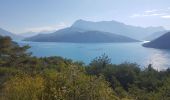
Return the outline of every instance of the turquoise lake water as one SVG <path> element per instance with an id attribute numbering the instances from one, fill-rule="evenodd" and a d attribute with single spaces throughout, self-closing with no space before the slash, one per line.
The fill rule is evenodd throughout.
<path id="1" fill-rule="evenodd" d="M 29 45 L 32 47 L 28 50 L 33 53 L 33 56 L 42 57 L 57 56 L 61 56 L 63 57 L 72 59 L 76 61 L 82 61 L 86 63 L 87 64 L 93 59 L 105 53 L 105 54 L 109 56 L 114 64 L 119 64 L 125 62 L 130 62 L 134 63 L 135 62 L 139 64 L 142 68 L 147 66 L 149 64 L 153 64 L 153 67 L 158 70 L 163 69 L 170 67 L 170 50 L 164 50 L 149 48 L 142 47 L 142 42 L 134 43 L 94 43 L 90 44 L 74 43 L 64 43 L 44 42 L 31 42 L 19 41 L 17 42 L 21 45 Z"/>

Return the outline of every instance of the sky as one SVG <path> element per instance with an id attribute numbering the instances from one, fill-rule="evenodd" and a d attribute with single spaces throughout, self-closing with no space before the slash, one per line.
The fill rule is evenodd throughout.
<path id="1" fill-rule="evenodd" d="M 170 0 L 0 0 L 0 28 L 2 28 L 17 34 L 30 31 L 35 32 L 46 31 L 57 30 L 69 26 L 77 20 L 82 19 L 90 21 L 109 21 L 113 20 L 122 22 L 126 24 L 131 25 L 146 27 L 153 26 L 162 26 L 166 28 L 166 29 L 170 29 Z"/>

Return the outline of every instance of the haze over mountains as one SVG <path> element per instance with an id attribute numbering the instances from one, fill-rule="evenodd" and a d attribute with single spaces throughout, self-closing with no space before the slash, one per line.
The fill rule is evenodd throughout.
<path id="1" fill-rule="evenodd" d="M 35 37 L 24 39 L 28 41 L 45 42 L 43 41 L 48 42 L 65 42 L 82 43 L 101 43 L 118 42 L 138 42 L 137 40 L 133 39 L 123 36 L 111 33 L 98 31 L 85 31 L 80 29 L 72 28 L 65 28 L 67 29 L 60 30 L 54 33 L 50 34 L 41 34 L 37 36 L 33 36 Z"/>
<path id="2" fill-rule="evenodd" d="M 167 32 L 167 33 L 156 39 L 148 43 L 143 44 L 144 47 L 156 48 L 163 49 L 170 49 L 170 32 Z"/>
<path id="3" fill-rule="evenodd" d="M 158 38 L 168 32 L 170 31 L 166 30 L 164 31 L 160 31 L 152 33 L 151 35 L 146 37 L 144 40 L 149 41 L 151 41 Z"/>
<path id="4" fill-rule="evenodd" d="M 95 22 L 82 20 L 78 20 L 74 22 L 71 27 L 66 28 L 56 31 L 57 32 L 52 31 L 32 32 L 28 32 L 20 34 L 20 35 L 12 33 L 0 28 L 0 35 L 3 36 L 9 36 L 15 39 L 27 38 L 23 40 L 32 41 L 50 42 L 83 42 L 84 39 L 84 42 L 108 42 L 123 42 L 123 38 L 124 40 L 124 42 L 128 42 L 127 39 L 130 42 L 138 40 L 154 40 L 154 39 L 159 37 L 168 31 L 163 28 L 164 27 L 148 27 L 146 28 L 128 25 L 125 24 L 120 22 L 114 21 L 105 21 Z M 109 36 L 112 37 L 112 41 L 109 37 Z M 114 38 L 115 41 L 113 41 Z M 120 39 L 120 41 L 117 40 Z M 91 40 L 94 39 L 93 41 Z"/>
<path id="5" fill-rule="evenodd" d="M 1 28 L 0 29 L 0 36 L 8 36 L 15 40 L 21 39 L 22 37 L 13 33 Z"/>
<path id="6" fill-rule="evenodd" d="M 100 40 L 97 40 L 98 35 L 101 36 L 101 32 L 103 36 L 104 35 L 108 35 L 102 37 L 105 38 L 111 34 L 113 34 L 113 36 L 110 36 L 114 39 L 118 42 L 118 40 L 116 36 L 118 35 L 123 37 L 126 38 L 124 42 L 128 42 L 126 40 L 130 39 L 133 40 L 142 40 L 148 36 L 149 36 L 155 32 L 161 31 L 165 31 L 166 30 L 162 27 L 151 27 L 145 28 L 128 25 L 115 21 L 108 21 L 94 22 L 82 20 L 77 20 L 71 27 L 59 30 L 53 33 L 49 34 L 42 34 L 27 38 L 24 40 L 31 41 L 51 42 L 49 41 L 54 42 L 68 42 L 72 40 L 72 42 L 74 41 L 79 42 L 77 41 L 82 42 L 81 40 L 82 40 L 86 38 L 81 36 L 85 36 L 89 38 L 93 38 L 96 42 Z M 86 39 L 87 40 L 83 42 L 88 42 L 89 39 Z M 114 38 L 113 37 L 114 35 L 116 37 Z M 120 42 L 123 42 L 121 39 Z M 109 38 L 108 40 L 110 40 Z"/>
<path id="7" fill-rule="evenodd" d="M 47 31 L 35 32 L 30 31 L 28 32 L 20 33 L 20 37 L 21 36 L 25 38 L 31 37 L 39 34 L 48 34 L 56 31 L 53 30 L 51 31 Z"/>
<path id="8" fill-rule="evenodd" d="M 135 39 L 142 40 L 148 36 L 149 36 L 153 33 L 160 31 L 164 31 L 165 29 L 162 27 L 145 27 L 147 28 L 139 27 L 135 26 L 127 25 L 123 23 L 115 21 L 106 21 L 94 22 L 82 20 L 77 20 L 72 26 L 72 27 L 77 28 L 85 29 L 86 30 L 94 30 L 107 32 L 114 33 L 130 37 Z"/>

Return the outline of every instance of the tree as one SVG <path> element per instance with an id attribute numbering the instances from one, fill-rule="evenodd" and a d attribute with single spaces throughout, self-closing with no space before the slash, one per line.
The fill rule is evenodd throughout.
<path id="1" fill-rule="evenodd" d="M 26 46 L 20 47 L 17 43 L 13 42 L 12 41 L 10 37 L 0 37 L 0 66 L 14 66 L 19 65 L 17 64 L 25 60 L 25 58 L 29 57 L 30 55 L 31 54 L 26 51 L 29 47 L 30 46 Z"/>
<path id="2" fill-rule="evenodd" d="M 29 75 L 23 74 L 21 75 L 17 75 L 13 77 L 12 77 L 6 82 L 5 83 L 3 91 L 3 95 L 2 100 L 43 100 L 42 97 L 42 92 L 44 88 L 44 80 L 41 76 L 37 76 L 33 77 Z"/>
<path id="3" fill-rule="evenodd" d="M 97 57 L 91 61 L 90 65 L 89 63 L 90 67 L 87 67 L 87 72 L 90 74 L 95 75 L 99 75 L 102 71 L 102 70 L 108 66 L 111 62 L 111 60 L 107 55 L 103 54 L 102 56 Z"/>
<path id="4" fill-rule="evenodd" d="M 118 97 L 115 96 L 113 91 L 112 90 L 109 86 L 107 82 L 101 77 L 90 76 L 85 74 L 84 73 L 83 69 L 80 68 L 74 65 L 72 65 L 69 67 L 63 72 L 56 73 L 52 74 L 53 76 L 50 75 L 50 77 L 48 76 L 47 75 L 46 80 L 47 78 L 44 92 L 45 96 L 44 94 L 46 100 L 118 100 Z"/>

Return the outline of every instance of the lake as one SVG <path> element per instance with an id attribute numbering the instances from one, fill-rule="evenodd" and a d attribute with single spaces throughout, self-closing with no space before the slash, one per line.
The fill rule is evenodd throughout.
<path id="1" fill-rule="evenodd" d="M 87 43 L 83 44 L 84 43 L 65 43 L 45 42 L 31 42 L 21 41 L 17 41 L 19 45 L 29 45 L 32 47 L 28 50 L 33 53 L 33 56 L 42 57 L 57 56 L 61 56 L 65 58 L 69 58 L 74 60 L 77 61 L 82 61 L 87 64 L 96 57 L 97 57 L 105 53 L 107 55 L 111 58 L 112 63 L 117 64 L 119 64 L 125 62 L 130 62 L 134 63 L 135 62 L 140 65 L 141 68 L 146 67 L 147 67 L 148 64 L 153 64 L 153 67 L 156 69 L 161 70 L 170 67 L 170 62 L 169 64 L 170 58 L 170 50 L 164 50 L 149 48 L 142 47 L 142 43 L 144 42 L 132 43 L 90 43 L 92 44 Z"/>

